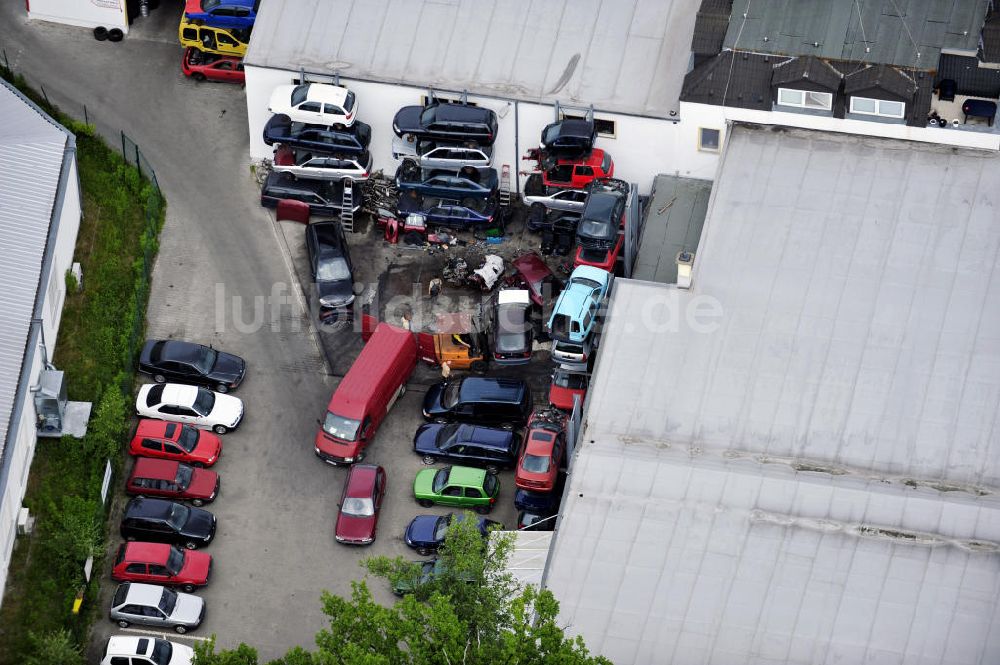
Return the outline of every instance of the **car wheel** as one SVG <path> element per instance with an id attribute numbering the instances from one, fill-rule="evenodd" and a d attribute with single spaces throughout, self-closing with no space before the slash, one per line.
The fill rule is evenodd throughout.
<path id="1" fill-rule="evenodd" d="M 124 35 L 123 31 L 119 28 L 113 28 L 108 30 L 107 37 L 108 41 L 113 42 L 119 42 L 123 40 Z"/>
<path id="2" fill-rule="evenodd" d="M 120 628 L 127 628 L 130 626 L 130 622 L 123 620 L 118 620 L 117 623 Z"/>
<path id="3" fill-rule="evenodd" d="M 194 542 L 189 542 L 185 543 L 185 548 L 189 550 L 194 550 L 197 548 L 197 544 Z"/>
<path id="4" fill-rule="evenodd" d="M 187 632 L 187 628 L 182 625 L 178 625 L 174 627 L 174 629 L 178 634 L 184 634 Z"/>
<path id="5" fill-rule="evenodd" d="M 434 503 L 433 501 L 426 499 L 420 499 L 419 501 L 418 499 L 418 503 L 421 507 L 428 508 L 433 507 Z"/>
<path id="6" fill-rule="evenodd" d="M 473 372 L 477 373 L 482 374 L 486 373 L 488 366 L 487 362 L 481 360 L 477 360 L 470 363 L 470 368 Z"/>
<path id="7" fill-rule="evenodd" d="M 475 512 L 479 514 L 483 514 L 484 515 L 490 513 L 492 506 L 490 505 L 480 505 L 475 507 Z"/>
<path id="8" fill-rule="evenodd" d="M 196 72 L 192 74 L 191 78 L 198 82 L 202 82 L 206 81 L 206 77 L 203 73 L 199 72 Z"/>
<path id="9" fill-rule="evenodd" d="M 421 547 L 416 549 L 417 553 L 421 556 L 427 556 L 431 554 L 432 552 L 429 548 Z"/>
<path id="10" fill-rule="evenodd" d="M 195 591 L 195 586 L 191 584 L 185 584 L 181 586 L 182 591 L 183 591 L 187 593 L 191 593 Z"/>
<path id="11" fill-rule="evenodd" d="M 159 374 L 155 374 L 153 377 L 154 382 L 159 383 L 165 383 L 166 379 L 164 375 Z"/>
<path id="12" fill-rule="evenodd" d="M 422 458 L 422 462 L 426 465 L 431 465 L 435 464 L 437 460 L 434 456 L 430 455 L 424 455 Z"/>
<path id="13" fill-rule="evenodd" d="M 98 26 L 93 29 L 93 33 L 94 37 L 97 41 L 105 41 L 108 36 L 108 32 L 107 28 L 102 26 Z"/>
<path id="14" fill-rule="evenodd" d="M 201 507 L 204 503 L 202 499 L 194 499 L 191 501 L 192 505 L 193 505 L 197 507 Z"/>
<path id="15" fill-rule="evenodd" d="M 229 392 L 229 387 L 225 384 L 221 383 L 216 386 L 216 391 L 222 394 L 225 394 Z"/>
<path id="16" fill-rule="evenodd" d="M 228 428 L 223 425 L 215 425 L 212 429 L 216 434 L 223 435 L 228 432 Z"/>
<path id="17" fill-rule="evenodd" d="M 492 475 L 495 475 L 499 473 L 499 467 L 496 465 L 488 465 L 485 467 L 487 472 L 488 473 Z"/>

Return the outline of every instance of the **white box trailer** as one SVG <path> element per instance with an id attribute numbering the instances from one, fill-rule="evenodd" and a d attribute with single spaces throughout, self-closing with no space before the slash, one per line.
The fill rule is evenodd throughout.
<path id="1" fill-rule="evenodd" d="M 126 0 L 25 0 L 29 19 L 47 21 L 89 28 L 103 27 L 109 29 L 117 28 L 128 34 L 128 19 Z"/>

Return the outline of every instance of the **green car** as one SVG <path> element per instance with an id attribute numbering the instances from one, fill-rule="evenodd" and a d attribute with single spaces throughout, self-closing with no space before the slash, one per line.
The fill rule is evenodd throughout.
<path id="1" fill-rule="evenodd" d="M 489 513 L 500 492 L 500 485 L 496 477 L 481 469 L 458 466 L 449 466 L 438 470 L 432 469 L 421 470 L 417 475 L 414 482 L 414 494 L 417 501 L 422 507 L 429 507 L 435 504 L 472 508 L 480 514 Z"/>

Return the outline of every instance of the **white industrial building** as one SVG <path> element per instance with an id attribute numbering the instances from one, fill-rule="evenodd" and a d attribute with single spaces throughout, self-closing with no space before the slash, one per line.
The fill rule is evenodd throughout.
<path id="1" fill-rule="evenodd" d="M 55 373 L 46 372 L 54 352 L 66 291 L 66 272 L 70 270 L 81 217 L 81 203 L 74 136 L 4 81 L 0 83 L 0 174 L 0 359 L 0 595 L 1 599 L 17 528 L 17 522 L 40 427 L 44 425 L 36 412 L 35 401 L 42 390 L 54 388 L 59 399 Z"/>
<path id="2" fill-rule="evenodd" d="M 261 141 L 269 97 L 275 87 L 298 81 L 302 69 L 310 81 L 330 81 L 335 74 L 358 95 L 360 120 L 372 125 L 371 151 L 377 168 L 393 175 L 397 165 L 391 157 L 392 120 L 399 107 L 422 104 L 430 88 L 440 98 L 456 100 L 466 93 L 469 102 L 495 109 L 500 120 L 494 165 L 510 164 L 512 171 L 522 170 L 521 155 L 538 144 L 541 128 L 554 121 L 556 101 L 572 115 L 592 105 L 600 134 L 597 146 L 608 151 L 615 160 L 616 176 L 638 184 L 647 193 L 657 172 L 712 179 L 717 161 L 717 146 L 698 151 L 698 125 L 678 121 L 679 99 L 684 76 L 689 67 L 691 37 L 700 0 L 510 0 L 487 2 L 474 0 L 266 0 L 259 10 L 246 59 L 246 85 L 251 157 L 256 160 L 272 158 L 272 150 Z"/>
<path id="3" fill-rule="evenodd" d="M 689 288 L 620 279 L 616 282 L 544 582 L 560 601 L 561 623 L 617 665 L 920 663 L 987 665 L 1000 662 L 1000 224 L 1000 157 L 991 152 L 845 134 L 734 125 L 724 147 Z"/>

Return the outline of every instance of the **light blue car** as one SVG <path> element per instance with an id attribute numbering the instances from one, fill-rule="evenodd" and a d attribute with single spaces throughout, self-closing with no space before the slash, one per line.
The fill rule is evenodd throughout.
<path id="1" fill-rule="evenodd" d="M 612 275 L 607 271 L 590 266 L 579 266 L 573 272 L 555 304 L 548 326 L 552 338 L 559 341 L 581 344 L 588 338 L 594 328 L 601 303 L 609 291 Z"/>

